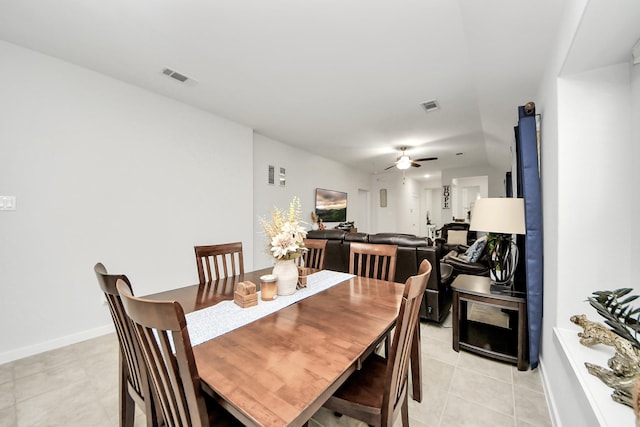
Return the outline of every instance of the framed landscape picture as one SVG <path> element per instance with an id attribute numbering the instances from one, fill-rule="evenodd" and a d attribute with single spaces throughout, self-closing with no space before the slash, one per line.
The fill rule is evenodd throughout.
<path id="1" fill-rule="evenodd" d="M 315 208 L 315 212 L 319 219 L 322 219 L 323 222 L 345 222 L 347 217 L 347 193 L 338 191 L 316 188 Z"/>

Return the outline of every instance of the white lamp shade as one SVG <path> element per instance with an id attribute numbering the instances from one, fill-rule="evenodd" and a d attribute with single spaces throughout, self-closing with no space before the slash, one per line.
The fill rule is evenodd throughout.
<path id="1" fill-rule="evenodd" d="M 512 234 L 525 234 L 526 230 L 524 208 L 524 199 L 520 198 L 481 198 L 476 201 L 473 208 L 470 226 L 470 230 L 480 231 L 493 233 Z"/>

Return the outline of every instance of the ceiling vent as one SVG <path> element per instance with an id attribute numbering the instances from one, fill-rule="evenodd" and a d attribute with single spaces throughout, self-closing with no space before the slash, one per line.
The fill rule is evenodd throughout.
<path id="1" fill-rule="evenodd" d="M 190 78 L 176 71 L 169 68 L 164 68 L 162 71 L 163 74 L 172 78 L 182 83 L 184 83 L 188 81 L 193 82 L 193 79 Z"/>
<path id="2" fill-rule="evenodd" d="M 424 102 L 420 105 L 425 109 L 426 112 L 431 112 L 439 109 L 439 105 L 436 100 L 431 100 L 429 101 Z"/>

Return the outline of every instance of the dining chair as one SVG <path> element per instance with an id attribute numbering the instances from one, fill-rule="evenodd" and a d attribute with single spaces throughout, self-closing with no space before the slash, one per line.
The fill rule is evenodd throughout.
<path id="1" fill-rule="evenodd" d="M 352 417 L 370 425 L 383 427 L 392 426 L 400 411 L 404 427 L 409 427 L 408 410 L 408 371 L 412 341 L 416 335 L 415 331 L 419 323 L 419 308 L 431 271 L 431 266 L 427 260 L 423 260 L 420 267 L 420 273 L 407 279 L 396 323 L 396 330 L 390 352 L 386 359 L 374 353 L 364 361 L 362 368 L 354 372 L 325 403 L 325 407 L 338 413 Z"/>
<path id="2" fill-rule="evenodd" d="M 133 296 L 129 284 L 124 280 L 118 280 L 116 286 L 127 314 L 131 320 L 149 373 L 150 382 L 155 392 L 156 400 L 167 426 L 238 426 L 243 425 L 215 401 L 202 393 L 200 380 L 195 362 L 182 306 L 177 301 L 162 301 L 141 299 Z"/>
<path id="3" fill-rule="evenodd" d="M 360 242 L 350 242 L 349 273 L 359 276 L 389 281 L 393 281 L 395 276 L 397 245 L 381 244 L 375 244 Z M 380 344 L 384 339 L 384 351 L 387 356 L 389 352 L 390 333 L 380 340 Z"/>
<path id="4" fill-rule="evenodd" d="M 126 314 L 116 287 L 116 281 L 121 280 L 129 285 L 129 279 L 124 275 L 109 275 L 103 263 L 96 263 L 94 269 L 99 285 L 105 296 L 115 327 L 118 338 L 120 350 L 119 365 L 119 409 L 120 415 L 119 426 L 124 427 L 134 426 L 135 403 L 145 412 L 147 426 L 157 426 L 159 418 L 153 400 L 142 355 L 134 332 L 133 325 Z"/>
<path id="5" fill-rule="evenodd" d="M 300 258 L 303 266 L 322 270 L 325 266 L 325 252 L 328 240 L 324 239 L 304 239 L 304 245 L 307 249 Z"/>
<path id="6" fill-rule="evenodd" d="M 359 242 L 354 242 L 350 243 L 349 273 L 365 277 L 379 279 L 387 281 L 393 281 L 395 276 L 396 263 L 397 245 L 379 244 L 374 244 Z"/>
<path id="7" fill-rule="evenodd" d="M 215 245 L 199 246 L 194 246 L 200 284 L 216 281 L 216 280 L 234 276 L 244 274 L 244 268 L 242 242 L 236 242 L 232 243 L 220 244 Z"/>

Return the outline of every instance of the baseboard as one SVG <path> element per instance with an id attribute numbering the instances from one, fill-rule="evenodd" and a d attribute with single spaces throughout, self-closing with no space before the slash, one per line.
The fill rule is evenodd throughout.
<path id="1" fill-rule="evenodd" d="M 551 422 L 554 427 L 561 427 L 560 418 L 555 404 L 556 400 L 553 395 L 552 391 L 545 374 L 544 362 L 541 356 L 539 362 L 540 377 L 541 377 L 544 394 L 550 413 Z"/>
<path id="2" fill-rule="evenodd" d="M 101 336 L 115 331 L 113 324 L 111 323 L 100 327 L 61 337 L 55 339 L 32 345 L 16 349 L 6 352 L 0 354 L 0 364 L 10 362 L 19 359 L 62 347 L 72 344 Z"/>

